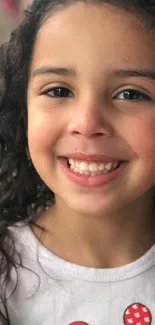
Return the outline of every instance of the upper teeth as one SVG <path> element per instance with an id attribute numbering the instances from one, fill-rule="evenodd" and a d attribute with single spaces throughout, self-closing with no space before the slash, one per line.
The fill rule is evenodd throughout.
<path id="1" fill-rule="evenodd" d="M 93 172 L 106 170 L 109 171 L 113 168 L 117 168 L 119 164 L 119 161 L 115 162 L 98 163 L 98 164 L 93 162 L 93 163 L 86 162 L 84 161 L 79 161 L 81 162 L 71 159 L 69 159 L 69 164 L 71 165 L 71 169 L 76 168 L 81 170 L 79 171 L 88 171 Z"/>

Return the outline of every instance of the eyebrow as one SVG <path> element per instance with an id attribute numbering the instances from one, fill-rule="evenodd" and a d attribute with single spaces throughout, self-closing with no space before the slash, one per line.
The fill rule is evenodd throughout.
<path id="1" fill-rule="evenodd" d="M 111 70 L 110 74 L 115 77 L 122 78 L 133 77 L 146 78 L 155 81 L 155 71 L 154 71 L 147 69 L 117 69 L 112 71 Z M 76 72 L 73 68 L 55 67 L 41 67 L 37 69 L 35 69 L 32 73 L 32 78 L 43 75 L 53 74 L 66 77 L 74 77 L 76 76 Z"/>
<path id="2" fill-rule="evenodd" d="M 113 74 L 117 77 L 135 77 L 151 79 L 151 80 L 155 81 L 155 71 L 154 71 L 147 69 L 129 69 L 125 70 L 121 69 L 116 69 L 118 70 L 113 71 Z"/>
<path id="3" fill-rule="evenodd" d="M 34 77 L 38 76 L 51 74 L 55 74 L 57 75 L 66 77 L 67 76 L 76 76 L 76 73 L 74 69 L 72 68 L 55 67 L 40 67 L 42 68 L 35 69 L 32 73 L 32 78 L 36 78 Z"/>

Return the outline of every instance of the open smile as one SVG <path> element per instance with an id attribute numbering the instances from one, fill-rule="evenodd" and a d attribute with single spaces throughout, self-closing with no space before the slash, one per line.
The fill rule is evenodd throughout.
<path id="1" fill-rule="evenodd" d="M 113 161 L 100 162 L 102 161 L 91 161 L 71 158 L 65 157 L 59 157 L 59 161 L 66 175 L 72 182 L 82 186 L 86 186 L 91 187 L 101 186 L 110 182 L 114 180 L 123 171 L 126 166 L 128 162 L 128 161 L 117 160 L 112 162 Z"/>

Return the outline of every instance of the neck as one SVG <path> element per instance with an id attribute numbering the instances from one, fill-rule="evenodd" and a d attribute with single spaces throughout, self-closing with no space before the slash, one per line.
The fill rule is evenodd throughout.
<path id="1" fill-rule="evenodd" d="M 60 257 L 73 263 L 90 267 L 109 268 L 118 267 L 132 262 L 144 254 L 154 244 L 155 238 L 155 222 L 153 214 L 153 208 L 149 199 L 145 201 L 145 206 L 136 201 L 132 209 L 128 206 L 122 211 L 120 211 L 116 214 L 91 218 L 71 212 L 67 209 L 62 208 L 62 205 L 57 204 L 38 219 L 37 224 L 45 229 L 42 239 L 43 244 L 54 253 Z M 38 231 L 35 226 L 33 230 L 38 237 Z"/>

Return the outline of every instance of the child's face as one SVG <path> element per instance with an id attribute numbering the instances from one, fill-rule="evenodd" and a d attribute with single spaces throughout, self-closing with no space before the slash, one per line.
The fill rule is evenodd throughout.
<path id="1" fill-rule="evenodd" d="M 28 138 L 30 154 L 35 167 L 43 180 L 55 194 L 57 202 L 79 213 L 95 215 L 106 214 L 123 207 L 137 199 L 143 203 L 145 194 L 155 185 L 155 79 L 141 76 L 131 72 L 133 70 L 149 70 L 155 73 L 155 48 L 154 35 L 144 29 L 133 15 L 108 7 L 84 4 L 79 2 L 60 12 L 55 13 L 41 28 L 36 39 L 28 89 Z M 80 153 L 102 155 L 108 156 L 107 161 L 111 161 L 111 157 L 115 160 L 127 161 L 118 171 L 104 176 L 81 176 L 75 172 L 75 179 L 67 169 L 65 159 L 63 167 L 61 157 L 67 157 L 74 153 Z M 54 67 L 68 69 L 68 73 L 62 70 L 52 73 Z M 53 87 L 61 88 L 55 91 L 51 91 Z M 106 159 L 99 156 L 100 163 Z M 45 69 L 51 69 L 51 72 L 45 73 Z M 95 158 L 87 157 L 93 162 Z M 79 155 L 73 160 L 79 160 Z M 120 71 L 129 70 L 130 72 L 120 72 Z M 82 162 L 87 160 L 82 157 Z"/>

